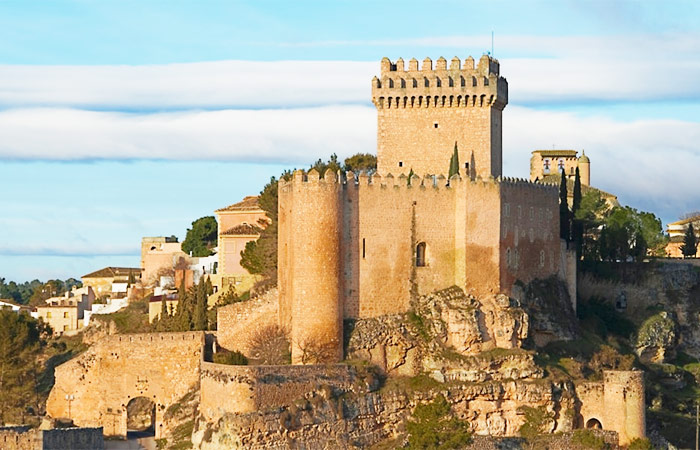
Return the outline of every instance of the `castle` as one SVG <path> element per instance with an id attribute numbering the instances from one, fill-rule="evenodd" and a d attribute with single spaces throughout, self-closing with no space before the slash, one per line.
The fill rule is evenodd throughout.
<path id="1" fill-rule="evenodd" d="M 575 286 L 575 259 L 559 238 L 558 189 L 554 186 L 502 177 L 502 112 L 508 101 L 508 81 L 499 74 L 499 62 L 484 54 L 475 67 L 473 58 L 452 60 L 448 70 L 445 58 L 438 59 L 435 68 L 427 57 L 419 70 L 417 60 L 411 60 L 406 71 L 403 60 L 382 59 L 380 76 L 372 79 L 372 100 L 378 111 L 377 172 L 373 175 L 308 172 L 296 171 L 289 182 L 280 181 L 278 274 L 280 323 L 291 332 L 293 362 L 300 363 L 300 342 L 315 341 L 335 347 L 336 360 L 342 357 L 342 324 L 344 319 L 367 318 L 408 311 L 411 297 L 455 285 L 474 295 L 499 294 L 514 295 L 514 284 L 558 275 Z M 458 150 L 460 171 L 448 179 L 445 175 L 455 146 Z"/>

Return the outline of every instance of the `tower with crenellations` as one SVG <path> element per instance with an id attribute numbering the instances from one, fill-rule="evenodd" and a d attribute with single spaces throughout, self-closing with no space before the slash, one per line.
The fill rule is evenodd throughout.
<path id="1" fill-rule="evenodd" d="M 455 144 L 457 145 L 461 170 L 483 177 L 502 175 L 502 112 L 508 102 L 508 83 L 499 73 L 499 61 L 484 54 L 475 66 L 474 58 L 470 57 L 463 62 L 457 56 L 451 60 L 448 68 L 446 59 L 439 57 L 434 66 L 430 58 L 425 59 L 420 68 L 417 60 L 411 58 L 406 69 L 403 58 L 393 62 L 386 58 L 382 59 L 380 76 L 372 79 L 372 100 L 378 111 L 377 146 L 377 170 L 380 174 L 413 172 L 422 177 L 427 174 L 435 175 L 447 172 Z"/>
<path id="2" fill-rule="evenodd" d="M 569 254 L 559 238 L 558 193 L 557 186 L 501 177 L 501 113 L 507 102 L 507 82 L 499 74 L 498 61 L 484 55 L 475 68 L 472 57 L 463 64 L 455 57 L 448 70 L 445 59 L 438 59 L 435 69 L 427 58 L 420 71 L 414 59 L 406 71 L 402 61 L 381 60 L 381 76 L 372 80 L 372 98 L 379 116 L 377 173 L 295 172 L 290 180 L 280 180 L 278 190 L 278 259 L 279 323 L 291 333 L 293 364 L 308 362 L 309 350 L 323 348 L 324 361 L 342 359 L 343 320 L 369 318 L 409 311 L 412 298 L 456 285 L 474 296 L 512 295 L 517 284 L 556 276 L 566 280 L 570 274 Z M 447 174 L 456 141 L 459 153 L 460 171 L 448 178 Z"/>

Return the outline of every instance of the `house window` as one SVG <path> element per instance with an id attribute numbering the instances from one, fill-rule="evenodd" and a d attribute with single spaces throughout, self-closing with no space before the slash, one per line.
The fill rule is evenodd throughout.
<path id="1" fill-rule="evenodd" d="M 68 325 L 64 325 L 63 328 L 64 333 L 65 331 L 69 331 L 69 327 Z"/>
<path id="2" fill-rule="evenodd" d="M 543 268 L 545 264 L 545 251 L 543 250 L 540 251 L 539 264 L 540 268 Z"/>
<path id="3" fill-rule="evenodd" d="M 69 314 L 68 312 L 64 312 L 63 314 L 63 318 L 69 318 Z"/>
<path id="4" fill-rule="evenodd" d="M 46 318 L 48 319 L 52 318 L 52 315 L 50 311 L 46 313 Z"/>
<path id="5" fill-rule="evenodd" d="M 416 267 L 425 267 L 426 265 L 426 243 L 424 242 L 420 242 L 416 247 L 416 256 L 415 263 Z"/>

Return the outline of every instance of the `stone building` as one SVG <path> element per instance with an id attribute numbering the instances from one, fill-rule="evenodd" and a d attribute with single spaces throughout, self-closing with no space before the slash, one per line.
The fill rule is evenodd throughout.
<path id="1" fill-rule="evenodd" d="M 94 292 L 91 286 L 85 286 L 81 288 L 75 288 L 61 296 L 47 299 L 44 305 L 38 306 L 36 309 L 38 317 L 51 326 L 55 335 L 70 334 L 74 333 L 83 328 L 85 315 L 86 311 L 90 311 L 95 298 Z"/>
<path id="2" fill-rule="evenodd" d="M 676 258 L 683 258 L 683 254 L 681 248 L 684 242 L 685 235 L 690 224 L 692 224 L 696 234 L 700 233 L 700 214 L 695 214 L 690 217 L 674 222 L 668 224 L 667 228 L 667 232 L 669 235 L 669 241 L 666 247 L 666 253 L 669 257 Z M 699 246 L 695 256 L 696 257 L 700 257 L 700 246 Z"/>
<path id="3" fill-rule="evenodd" d="M 141 261 L 142 281 L 144 285 L 149 286 L 159 283 L 159 273 L 164 269 L 172 269 L 179 258 L 187 256 L 181 249 L 181 243 L 179 243 L 176 237 L 143 237 L 141 245 Z"/>
<path id="4" fill-rule="evenodd" d="M 96 297 L 112 296 L 112 294 L 122 290 L 123 285 L 132 284 L 141 279 L 141 268 L 111 267 L 106 267 L 99 270 L 82 276 L 81 279 L 83 286 L 89 286 L 94 290 Z"/>
<path id="5" fill-rule="evenodd" d="M 582 154 L 579 158 L 577 150 L 534 150 L 530 162 L 530 180 L 534 181 L 550 182 L 559 183 L 561 171 L 563 170 L 568 179 L 574 180 L 576 168 L 579 167 L 580 178 L 582 186 L 590 186 L 590 160 L 583 150 Z"/>
<path id="6" fill-rule="evenodd" d="M 246 244 L 259 238 L 261 229 L 270 221 L 265 212 L 260 208 L 257 196 L 247 196 L 241 201 L 215 211 L 218 223 L 218 273 L 220 280 L 219 284 L 222 292 L 226 292 L 230 284 L 242 291 L 249 287 L 252 278 L 246 269 L 241 266 L 241 253 L 245 248 Z"/>
<path id="7" fill-rule="evenodd" d="M 291 182 L 280 181 L 278 273 L 280 323 L 291 331 L 293 362 L 299 362 L 302 342 L 324 342 L 335 346 L 337 358 L 341 358 L 342 319 L 365 318 L 407 311 L 411 297 L 455 285 L 474 295 L 513 294 L 515 283 L 557 276 L 566 279 L 568 253 L 559 238 L 558 189 L 554 186 L 500 177 L 502 161 L 502 111 L 508 100 L 507 81 L 499 75 L 499 61 L 484 55 L 476 68 L 471 57 L 463 65 L 454 58 L 448 70 L 444 58 L 439 59 L 434 70 L 428 58 L 420 69 L 412 59 L 406 72 L 403 61 L 382 60 L 380 77 L 372 79 L 372 100 L 378 111 L 377 173 L 371 177 L 364 175 L 308 172 L 295 171 Z M 445 175 L 456 144 L 459 154 L 460 172 L 447 179 Z"/>

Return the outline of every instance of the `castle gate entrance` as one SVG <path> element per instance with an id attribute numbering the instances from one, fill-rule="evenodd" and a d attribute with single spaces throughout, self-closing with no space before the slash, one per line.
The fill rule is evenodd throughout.
<path id="1" fill-rule="evenodd" d="M 197 387 L 205 341 L 203 332 L 185 332 L 181 333 L 155 333 L 106 336 L 79 356 L 55 368 L 55 384 L 47 400 L 46 413 L 53 418 L 62 418 L 70 416 L 75 424 L 82 427 L 103 427 L 104 436 L 125 438 L 130 432 L 149 433 L 159 439 L 165 431 L 162 425 L 165 411 Z"/>
<path id="2" fill-rule="evenodd" d="M 137 397 L 130 400 L 126 406 L 127 420 L 127 434 L 139 437 L 155 436 L 156 424 L 156 405 L 154 401 L 146 397 Z"/>

